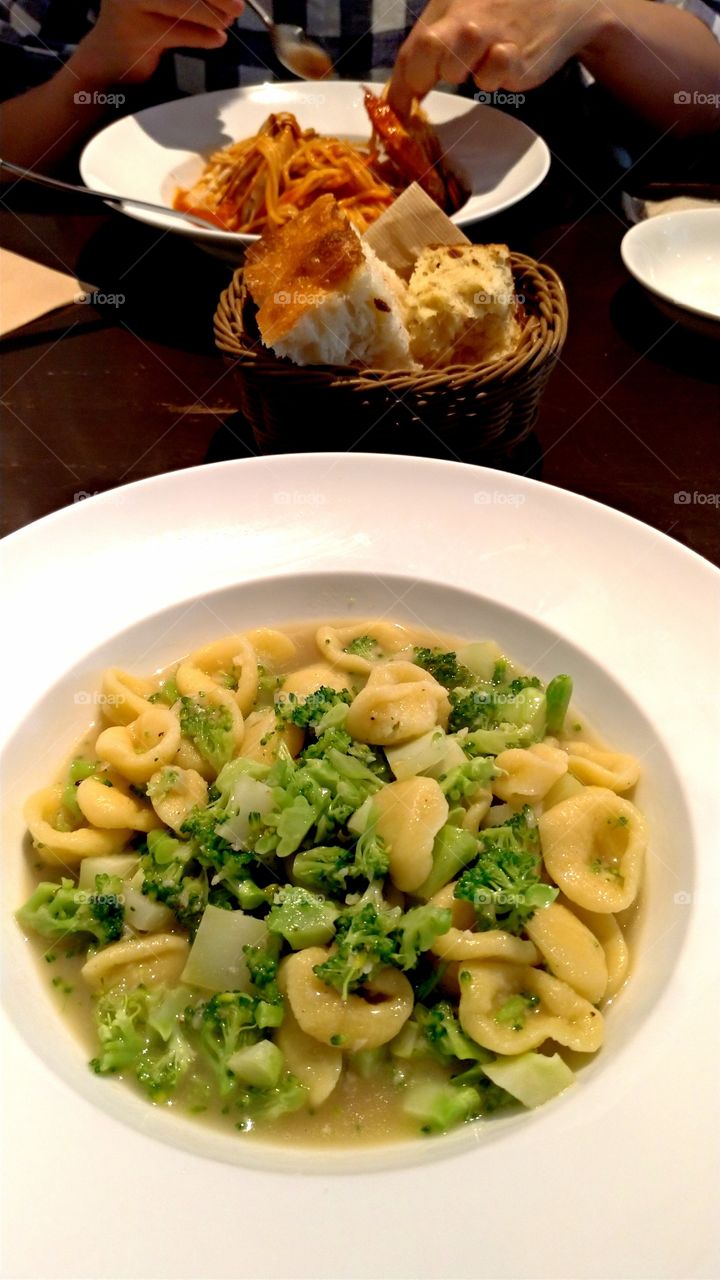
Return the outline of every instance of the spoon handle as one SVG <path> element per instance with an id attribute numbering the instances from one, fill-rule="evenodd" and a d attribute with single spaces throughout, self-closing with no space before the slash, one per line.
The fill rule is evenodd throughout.
<path id="1" fill-rule="evenodd" d="M 77 184 L 73 184 L 49 177 L 34 170 L 26 169 L 0 158 L 0 169 L 5 170 L 21 180 L 27 180 L 48 188 L 87 196 L 100 200 L 121 211 L 128 205 L 176 218 L 201 228 L 207 232 L 210 225 L 207 221 L 189 213 L 130 197 L 122 197 Z"/>
<path id="2" fill-rule="evenodd" d="M 272 30 L 275 24 L 267 12 L 259 2 L 259 0 L 245 0 L 248 5 L 269 30 Z"/>

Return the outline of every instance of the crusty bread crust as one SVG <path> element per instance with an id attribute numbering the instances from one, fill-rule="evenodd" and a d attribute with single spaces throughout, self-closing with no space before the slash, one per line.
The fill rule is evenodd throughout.
<path id="1" fill-rule="evenodd" d="M 263 341 L 268 347 L 287 336 L 304 314 L 320 305 L 328 295 L 346 287 L 363 261 L 362 247 L 358 236 L 331 194 L 320 197 L 306 210 L 281 227 L 265 235 L 248 249 L 244 273 L 245 283 L 258 309 L 257 323 Z"/>

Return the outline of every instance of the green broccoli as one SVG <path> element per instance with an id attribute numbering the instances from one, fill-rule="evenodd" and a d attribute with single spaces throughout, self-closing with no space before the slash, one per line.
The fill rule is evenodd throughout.
<path id="1" fill-rule="evenodd" d="M 429 903 L 412 908 L 403 914 L 395 931 L 397 946 L 391 962 L 403 970 L 413 969 L 422 953 L 428 950 L 438 937 L 446 933 L 451 926 L 452 914 L 450 910 Z"/>
<path id="2" fill-rule="evenodd" d="M 413 1017 L 433 1053 L 443 1061 L 450 1059 L 471 1060 L 482 1063 L 492 1060 L 493 1055 L 469 1038 L 462 1030 L 451 1005 L 446 1001 L 439 1001 L 431 1009 L 416 1003 Z"/>
<path id="3" fill-rule="evenodd" d="M 276 715 L 282 723 L 292 723 L 304 729 L 311 728 L 315 729 L 338 704 L 347 705 L 352 701 L 352 695 L 349 689 L 335 689 L 328 686 L 322 686 L 302 700 L 292 693 L 285 695 L 276 705 Z"/>
<path id="4" fill-rule="evenodd" d="M 180 693 L 174 677 L 170 677 L 162 683 L 157 691 L 148 697 L 148 702 L 153 703 L 161 703 L 167 706 L 172 706 L 180 700 Z"/>
<path id="5" fill-rule="evenodd" d="M 76 799 L 76 789 L 82 781 L 97 774 L 104 767 L 100 761 L 91 761 L 78 757 L 72 761 L 68 771 L 67 780 L 62 792 L 62 805 L 74 822 L 80 822 L 82 816 Z"/>
<path id="6" fill-rule="evenodd" d="M 269 932 L 282 935 L 293 950 L 325 945 L 333 936 L 337 910 L 325 898 L 302 887 L 288 886 L 276 890 L 274 904 L 265 921 Z"/>
<path id="7" fill-rule="evenodd" d="M 23 907 L 16 914 L 21 925 L 56 941 L 72 934 L 87 934 L 92 936 L 98 946 L 105 946 L 119 939 L 123 933 L 124 915 L 123 881 L 117 876 L 100 874 L 95 877 L 95 888 L 91 893 L 78 889 L 71 879 L 65 878 L 59 883 L 44 882 L 39 884 Z"/>
<path id="8" fill-rule="evenodd" d="M 506 749 L 516 746 L 526 746 L 543 738 L 546 727 L 546 696 L 537 677 L 519 677 L 503 685 L 488 684 L 467 688 L 457 687 L 450 692 L 451 710 L 449 720 L 449 732 L 456 732 L 466 727 L 471 732 L 462 745 L 469 755 L 496 755 Z"/>
<path id="9" fill-rule="evenodd" d="M 479 833 L 480 853 L 475 864 L 460 877 L 455 889 L 455 897 L 473 903 L 479 930 L 499 929 L 515 934 L 521 933 L 527 920 L 539 909 L 550 904 L 558 894 L 558 890 L 540 881 L 541 864 L 537 826 L 531 809 L 527 805 L 520 813 L 516 814 L 504 825 L 485 829 Z"/>
<path id="10" fill-rule="evenodd" d="M 188 1038 L 185 1026 L 185 1008 L 190 998 L 189 990 L 183 988 L 150 990 L 142 986 L 130 991 L 117 987 L 99 997 L 95 1007 L 95 1020 L 101 1053 L 89 1064 L 97 1073 L 104 1074 L 132 1071 L 142 1088 L 157 1102 L 165 1101 L 176 1089 L 187 1073 L 196 1056 Z"/>
<path id="11" fill-rule="evenodd" d="M 556 735 L 562 733 L 573 690 L 573 682 L 571 676 L 562 674 L 554 677 L 549 683 L 546 690 L 547 714 L 547 732 Z"/>
<path id="12" fill-rule="evenodd" d="M 479 791 L 487 788 L 497 773 L 493 757 L 477 756 L 464 764 L 456 766 L 439 779 L 441 788 L 451 806 L 461 805 L 469 801 Z"/>
<path id="13" fill-rule="evenodd" d="M 208 879 L 206 870 L 197 860 L 194 842 L 176 839 L 164 830 L 155 830 L 148 834 L 147 843 L 140 860 L 143 875 L 142 892 L 147 896 L 168 906 L 175 914 L 182 925 L 195 932 L 208 902 Z"/>
<path id="14" fill-rule="evenodd" d="M 362 657 L 370 661 L 376 660 L 379 655 L 379 647 L 377 642 L 371 635 L 365 634 L 356 637 L 344 648 L 344 652 L 348 654 Z"/>
<path id="15" fill-rule="evenodd" d="M 405 1114 L 420 1123 L 422 1134 L 444 1132 L 478 1115 L 481 1108 L 481 1095 L 475 1087 L 465 1084 L 457 1085 L 453 1082 L 445 1083 L 427 1083 L 415 1084 L 408 1089 L 403 1100 L 402 1108 Z"/>
<path id="16" fill-rule="evenodd" d="M 233 1091 L 238 1082 L 228 1064 L 231 1057 L 240 1049 L 258 1042 L 262 1037 L 262 1029 L 259 1025 L 257 1015 L 259 998 L 237 991 L 219 993 L 195 1006 L 192 1012 L 191 1025 L 196 1032 L 199 1051 L 211 1069 L 220 1095 L 225 1096 Z"/>
<path id="17" fill-rule="evenodd" d="M 180 723 L 183 734 L 193 742 L 199 752 L 217 773 L 232 758 L 235 743 L 230 712 L 227 707 L 207 701 L 203 703 L 203 694 L 199 693 L 196 698 L 181 696 Z"/>
<path id="18" fill-rule="evenodd" d="M 336 921 L 336 933 L 332 952 L 326 961 L 315 967 L 314 971 L 323 981 L 339 990 L 344 997 L 368 981 L 383 967 L 392 965 L 403 970 L 413 969 L 422 953 L 451 926 L 451 911 L 428 904 L 415 907 L 404 913 L 400 907 L 391 907 L 385 902 L 378 884 L 372 882 L 360 899 L 340 913 Z"/>
<path id="19" fill-rule="evenodd" d="M 448 689 L 453 689 L 457 686 L 472 686 L 474 679 L 473 673 L 465 666 L 458 661 L 457 654 L 453 651 L 445 652 L 438 648 L 434 649 L 419 646 L 415 651 L 415 663 L 425 669 L 436 680 Z"/>
<path id="20" fill-rule="evenodd" d="M 182 834 L 190 839 L 197 862 L 208 878 L 208 900 L 212 905 L 251 911 L 267 902 L 266 889 L 257 883 L 258 878 L 267 881 L 269 869 L 260 864 L 254 855 L 248 851 L 234 849 L 220 833 L 228 813 L 213 806 L 204 809 L 194 808 L 183 823 Z"/>
<path id="21" fill-rule="evenodd" d="M 497 1024 L 509 1026 L 513 1031 L 519 1031 L 524 1028 L 527 1014 L 538 1008 L 540 1001 L 538 996 L 520 992 L 508 998 L 496 1012 L 494 1017 Z"/>

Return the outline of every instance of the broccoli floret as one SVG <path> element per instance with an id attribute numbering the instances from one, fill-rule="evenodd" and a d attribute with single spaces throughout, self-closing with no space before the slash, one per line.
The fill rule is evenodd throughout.
<path id="1" fill-rule="evenodd" d="M 365 634 L 356 637 L 344 648 L 344 652 L 348 654 L 363 657 L 369 661 L 373 661 L 378 657 L 379 649 L 377 641 L 370 635 Z"/>
<path id="2" fill-rule="evenodd" d="M 465 727 L 472 730 L 494 726 L 498 703 L 496 692 L 491 689 L 460 688 L 452 689 L 450 696 L 451 710 L 447 729 L 451 734 Z"/>
<path id="3" fill-rule="evenodd" d="M 130 992 L 116 988 L 98 998 L 95 1009 L 95 1019 L 101 1052 L 90 1064 L 97 1073 L 104 1074 L 132 1071 L 139 1083 L 155 1102 L 164 1101 L 173 1093 L 188 1071 L 196 1055 L 186 1035 L 184 1011 L 190 997 L 187 989 L 179 988 L 169 991 L 163 988 L 148 989 L 142 986 Z"/>
<path id="4" fill-rule="evenodd" d="M 268 931 L 283 936 L 293 950 L 323 945 L 333 937 L 337 909 L 323 897 L 299 886 L 289 886 L 278 889 L 275 895 L 274 904 L 265 921 Z"/>
<path id="5" fill-rule="evenodd" d="M 431 1049 L 442 1060 L 453 1059 L 486 1062 L 492 1060 L 493 1055 L 465 1035 L 449 1002 L 441 1000 L 430 1009 L 420 1004 L 416 1005 L 413 1016 Z"/>
<path id="6" fill-rule="evenodd" d="M 16 914 L 22 925 L 49 939 L 59 940 L 72 934 L 89 934 L 101 948 L 119 939 L 124 931 L 123 882 L 118 876 L 100 874 L 95 877 L 95 888 L 91 893 L 78 889 L 71 879 L 63 878 L 60 883 L 44 882 L 39 884 L 24 906 Z"/>
<path id="7" fill-rule="evenodd" d="M 473 684 L 474 680 L 473 674 L 468 668 L 458 661 L 457 655 L 454 651 L 445 652 L 438 648 L 434 649 L 422 647 L 417 647 L 415 651 L 415 663 L 425 669 L 441 684 L 450 690 L 459 685 L 468 686 Z"/>
<path id="8" fill-rule="evenodd" d="M 397 950 L 398 940 L 395 932 L 402 914 L 401 909 L 388 907 L 377 885 L 371 885 L 359 900 L 338 916 L 333 951 L 326 961 L 314 967 L 314 972 L 327 984 L 336 988 L 345 999 L 353 991 L 373 977 L 379 970 L 392 962 Z"/>
<path id="9" fill-rule="evenodd" d="M 153 703 L 161 703 L 168 706 L 172 706 L 180 700 L 180 693 L 174 677 L 170 677 L 162 683 L 157 691 L 148 697 L 148 702 Z"/>
<path id="10" fill-rule="evenodd" d="M 455 898 L 471 902 L 475 909 L 478 930 L 500 929 L 515 934 L 521 933 L 527 920 L 539 909 L 550 904 L 558 894 L 558 890 L 540 881 L 541 863 L 537 828 L 532 810 L 527 806 L 519 813 L 514 815 L 506 824 L 479 832 L 480 854 L 475 864 L 460 877 L 455 889 Z"/>
<path id="11" fill-rule="evenodd" d="M 183 734 L 193 742 L 199 752 L 217 773 L 232 757 L 235 743 L 232 728 L 232 719 L 227 707 L 209 702 L 202 703 L 202 693 L 197 698 L 181 697 L 180 723 Z"/>
<path id="12" fill-rule="evenodd" d="M 496 775 L 497 771 L 492 757 L 478 756 L 452 769 L 439 780 L 441 788 L 451 806 L 461 805 L 468 801 L 480 790 L 487 788 L 490 782 Z"/>
<path id="13" fill-rule="evenodd" d="M 193 842 L 176 839 L 162 829 L 148 833 L 147 846 L 140 859 L 143 875 L 142 892 L 147 896 L 168 906 L 176 915 L 180 923 L 194 933 L 197 928 L 208 901 L 208 883 L 207 872 L 196 859 L 196 848 Z"/>
<path id="14" fill-rule="evenodd" d="M 421 1123 L 421 1132 L 428 1133 L 444 1132 L 479 1114 L 481 1106 L 481 1096 L 475 1087 L 465 1084 L 459 1085 L 452 1082 L 445 1084 L 429 1083 L 417 1084 L 408 1089 L 402 1104 L 405 1114 Z"/>
<path id="15" fill-rule="evenodd" d="M 194 808 L 183 824 L 182 834 L 190 839 L 194 847 L 194 854 L 208 881 L 208 900 L 212 905 L 233 908 L 239 906 L 244 910 L 253 910 L 267 901 L 265 890 L 255 882 L 264 871 L 253 854 L 248 851 L 236 850 L 217 832 L 227 817 L 226 811 L 218 810 L 214 805 L 205 809 Z"/>
<path id="16" fill-rule="evenodd" d="M 379 886 L 374 882 L 356 903 L 352 904 L 338 916 L 332 953 L 326 961 L 314 968 L 315 973 L 325 982 L 340 991 L 344 997 L 368 981 L 382 968 L 390 964 L 405 971 L 414 968 L 420 955 L 430 947 L 437 937 L 446 932 L 451 922 L 451 911 L 429 904 L 415 907 L 405 913 L 398 907 L 390 907 L 385 901 Z"/>
<path id="17" fill-rule="evenodd" d="M 68 771 L 67 780 L 62 792 L 62 805 L 74 822 L 79 822 L 82 818 L 76 796 L 76 789 L 82 781 L 97 774 L 103 767 L 100 761 L 89 761 L 79 757 L 73 760 Z"/>
<path id="18" fill-rule="evenodd" d="M 451 925 L 452 915 L 450 910 L 429 903 L 414 907 L 404 913 L 395 932 L 397 939 L 396 953 L 393 957 L 393 963 L 405 971 L 414 968 L 420 955 L 429 949 L 435 940 L 447 932 Z"/>
<path id="19" fill-rule="evenodd" d="M 520 992 L 508 998 L 496 1012 L 494 1016 L 496 1022 L 501 1025 L 509 1026 L 512 1030 L 519 1031 L 524 1028 L 526 1019 L 528 1013 L 538 1008 L 540 1001 L 538 996 Z"/>
<path id="20" fill-rule="evenodd" d="M 292 693 L 287 694 L 276 705 L 276 715 L 282 723 L 292 723 L 304 729 L 317 727 L 336 706 L 350 704 L 353 694 L 347 689 L 335 689 L 328 686 L 322 686 L 302 700 Z"/>
<path id="21" fill-rule="evenodd" d="M 229 1094 L 237 1086 L 236 1078 L 228 1065 L 229 1059 L 240 1049 L 258 1042 L 262 1037 L 262 1029 L 258 1023 L 257 1013 L 258 999 L 245 993 L 235 991 L 219 993 L 194 1008 L 192 1018 L 192 1027 L 198 1032 L 198 1044 L 200 1051 L 211 1068 L 221 1097 Z"/>

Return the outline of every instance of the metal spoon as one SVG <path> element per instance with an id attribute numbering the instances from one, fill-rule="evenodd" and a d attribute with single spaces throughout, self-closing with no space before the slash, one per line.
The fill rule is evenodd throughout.
<path id="1" fill-rule="evenodd" d="M 269 30 L 274 52 L 279 62 L 293 74 L 304 80 L 319 80 L 327 77 L 332 72 L 332 60 L 322 47 L 308 38 L 301 27 L 287 24 L 276 24 L 258 0 L 246 0 L 247 4 Z"/>
<path id="2" fill-rule="evenodd" d="M 51 178 L 36 171 L 20 167 L 0 158 L 0 169 L 5 170 L 21 180 L 27 180 L 52 189 L 88 196 L 98 199 L 123 212 L 127 212 L 127 207 L 132 206 L 178 219 L 206 231 L 210 229 L 217 230 L 209 221 L 189 213 L 135 198 L 118 196 L 91 188 Z M 222 234 L 235 235 L 231 231 Z"/>

